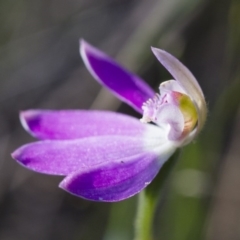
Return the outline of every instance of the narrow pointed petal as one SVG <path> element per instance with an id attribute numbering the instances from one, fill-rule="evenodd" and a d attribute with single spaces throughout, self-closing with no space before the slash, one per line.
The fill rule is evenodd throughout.
<path id="1" fill-rule="evenodd" d="M 147 99 L 151 98 L 154 94 L 153 90 L 141 79 L 136 75 L 126 70 L 115 62 L 115 61 L 105 54 L 99 50 L 90 45 L 86 41 L 82 40 L 80 43 L 80 53 L 84 62 L 86 66 L 90 72 L 99 83 L 106 87 L 115 95 L 121 100 L 129 105 L 133 108 L 140 113 L 142 113 L 142 105 Z"/>
<path id="2" fill-rule="evenodd" d="M 30 110 L 21 112 L 20 116 L 21 122 L 23 126 L 29 133 L 35 137 L 42 139 L 74 139 L 93 136 L 118 135 L 133 136 L 137 137 L 142 135 L 145 130 L 146 130 L 147 126 L 141 123 L 138 119 L 122 114 L 113 112 L 103 111 L 68 110 L 55 111 L 45 110 Z"/>
<path id="3" fill-rule="evenodd" d="M 200 131 L 202 128 L 205 122 L 207 113 L 207 109 L 206 104 L 203 93 L 197 81 L 193 75 L 180 61 L 170 54 L 165 51 L 156 48 L 152 48 L 153 53 L 154 53 L 157 58 L 161 63 L 171 74 L 180 84 L 192 99 L 197 108 L 198 114 L 198 124 L 196 133 Z"/>
<path id="4" fill-rule="evenodd" d="M 160 146 L 166 142 L 167 142 L 167 137 L 164 130 L 151 125 L 146 125 L 148 127 L 146 132 L 141 137 L 113 136 L 92 137 L 73 140 L 49 140 L 37 142 L 25 145 L 16 150 L 11 156 L 18 161 L 22 165 L 32 170 L 42 173 L 57 175 L 67 175 L 78 170 L 91 168 L 95 165 L 101 164 L 107 162 L 114 162 L 135 155 L 142 153 L 149 152 L 151 153 L 155 147 Z"/>
<path id="5" fill-rule="evenodd" d="M 111 202 L 123 200 L 132 196 L 138 193 L 150 183 L 156 175 L 163 164 L 169 157 L 174 152 L 175 148 L 171 144 L 167 144 L 168 146 L 159 151 L 158 154 L 154 153 L 144 152 L 113 163 L 101 165 L 86 171 L 79 171 L 68 176 L 60 183 L 60 187 L 72 194 L 89 200 Z"/>

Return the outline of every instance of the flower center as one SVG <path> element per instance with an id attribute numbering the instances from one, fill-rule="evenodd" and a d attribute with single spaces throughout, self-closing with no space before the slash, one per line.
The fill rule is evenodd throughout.
<path id="1" fill-rule="evenodd" d="M 143 117 L 139 120 L 144 123 L 153 122 L 158 125 L 165 124 L 169 124 L 174 131 L 177 132 L 174 136 L 175 140 L 179 139 L 185 136 L 193 130 L 197 123 L 198 117 L 197 111 L 195 106 L 189 96 L 183 93 L 175 91 L 168 91 L 161 95 L 157 94 L 152 98 L 148 100 L 144 103 L 142 107 L 143 111 Z"/>

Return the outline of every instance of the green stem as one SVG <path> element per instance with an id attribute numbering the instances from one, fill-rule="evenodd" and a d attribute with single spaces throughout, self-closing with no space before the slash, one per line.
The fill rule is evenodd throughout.
<path id="1" fill-rule="evenodd" d="M 151 184 L 138 195 L 139 199 L 138 198 L 138 203 L 135 226 L 135 240 L 153 240 L 152 227 L 153 227 L 154 215 L 158 202 L 160 196 L 163 188 L 164 184 L 172 171 L 170 171 L 174 168 L 175 163 L 179 156 L 180 150 L 177 150 L 174 154 L 163 166 L 161 170 Z"/>
<path id="2" fill-rule="evenodd" d="M 135 240 L 153 240 L 152 235 L 152 231 L 153 219 L 154 211 L 156 207 L 156 201 L 154 201 L 154 199 L 146 197 L 146 195 L 145 191 L 143 191 L 139 194 L 138 199 L 138 203 L 136 220 L 135 233 Z"/>

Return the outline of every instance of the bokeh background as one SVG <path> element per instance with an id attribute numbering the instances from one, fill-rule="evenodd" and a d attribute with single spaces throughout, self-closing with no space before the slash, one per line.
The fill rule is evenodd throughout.
<path id="1" fill-rule="evenodd" d="M 60 190 L 57 186 L 61 178 L 34 173 L 19 166 L 9 155 L 12 151 L 23 144 L 34 140 L 21 127 L 18 116 L 19 111 L 32 108 L 53 109 L 106 109 L 122 112 L 139 117 L 132 109 L 119 101 L 95 82 L 84 66 L 78 52 L 78 38 L 84 38 L 116 59 L 130 70 L 138 73 L 157 91 L 160 82 L 172 78 L 156 60 L 150 50 L 150 46 L 163 48 L 178 57 L 196 76 L 205 94 L 209 109 L 208 119 L 204 130 L 196 141 L 183 149 L 181 156 L 167 185 L 155 216 L 154 232 L 157 239 L 168 240 L 240 240 L 240 114 L 239 110 L 240 100 L 240 0 L 67 0 L 0 0 L 0 240 L 131 240 L 133 236 L 134 217 L 137 197 L 115 204 L 89 202 L 72 196 Z"/>

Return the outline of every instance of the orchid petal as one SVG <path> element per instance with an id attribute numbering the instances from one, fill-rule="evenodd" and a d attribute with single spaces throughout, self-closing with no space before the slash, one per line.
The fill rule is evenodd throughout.
<path id="1" fill-rule="evenodd" d="M 186 92 L 176 80 L 167 80 L 169 81 L 162 82 L 159 87 L 160 94 L 163 95 L 170 92 L 179 92 L 184 94 L 188 94 Z"/>
<path id="2" fill-rule="evenodd" d="M 68 176 L 60 183 L 60 187 L 72 194 L 89 200 L 111 202 L 123 200 L 132 196 L 138 193 L 150 183 L 156 175 L 163 164 L 170 155 L 174 152 L 175 148 L 171 144 L 167 144 L 168 146 L 159 151 L 158 154 L 144 152 L 133 156 L 129 156 L 128 158 L 102 165 L 88 170 L 81 170 Z"/>
<path id="3" fill-rule="evenodd" d="M 161 63 L 171 74 L 179 83 L 182 86 L 189 96 L 193 101 L 196 106 L 198 113 L 198 120 L 197 131 L 194 133 L 198 133 L 202 128 L 205 122 L 207 113 L 207 109 L 206 104 L 203 93 L 197 81 L 193 75 L 180 61 L 170 54 L 165 51 L 156 48 L 152 48 L 153 53 L 154 53 L 157 58 Z"/>
<path id="4" fill-rule="evenodd" d="M 53 111 L 49 110 L 29 110 L 21 112 L 20 117 L 22 124 L 27 131 L 35 137 L 42 139 L 74 139 L 93 136 L 115 135 L 136 136 L 134 137 L 142 136 L 143 132 L 146 130 L 147 126 L 143 124 L 137 119 L 130 116 L 118 113 L 105 111 L 70 110 Z"/>
<path id="5" fill-rule="evenodd" d="M 163 145 L 168 142 L 166 132 L 166 130 L 151 125 L 147 125 L 147 130 L 141 137 L 113 136 L 90 137 L 86 138 L 71 140 L 48 140 L 27 144 L 16 150 L 11 156 L 24 166 L 32 170 L 43 173 L 57 175 L 67 175 L 78 170 L 87 168 L 107 162 L 114 162 L 131 156 L 141 154 L 139 153 L 153 152 L 156 147 Z"/>
<path id="6" fill-rule="evenodd" d="M 136 75 L 126 70 L 115 62 L 115 61 L 105 54 L 92 46 L 85 41 L 81 39 L 80 46 L 80 52 L 83 60 L 86 66 L 90 72 L 95 78 L 98 82 L 107 88 L 115 95 L 121 100 L 129 105 L 133 108 L 140 113 L 143 113 L 141 108 L 143 103 L 154 95 L 153 90 L 141 79 Z"/>

